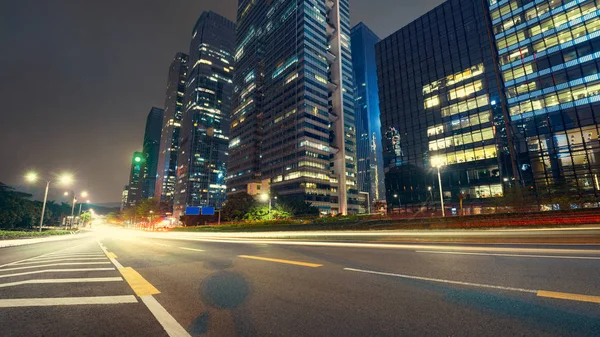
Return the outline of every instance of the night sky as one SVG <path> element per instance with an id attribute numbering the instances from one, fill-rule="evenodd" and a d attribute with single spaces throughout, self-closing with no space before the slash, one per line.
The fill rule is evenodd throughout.
<path id="1" fill-rule="evenodd" d="M 146 116 L 152 106 L 163 107 L 168 67 L 175 53 L 179 51 L 188 52 L 193 25 L 202 11 L 213 10 L 235 21 L 237 0 L 109 0 L 96 1 L 75 0 L 8 0 L 0 2 L 0 114 L 0 182 L 24 189 L 23 173 L 31 169 L 44 173 L 73 172 L 76 177 L 75 191 L 88 190 L 93 203 L 119 202 L 123 186 L 127 184 L 132 152 L 141 148 Z M 383 38 L 440 4 L 442 0 L 351 0 L 352 25 L 362 21 Z M 61 190 L 56 189 L 51 198 L 60 199 Z M 42 189 L 39 185 L 30 192 Z"/>

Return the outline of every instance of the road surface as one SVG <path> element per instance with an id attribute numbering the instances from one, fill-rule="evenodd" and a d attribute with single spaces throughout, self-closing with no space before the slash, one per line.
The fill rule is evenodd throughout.
<path id="1" fill-rule="evenodd" d="M 0 249 L 0 335 L 5 336 L 515 336 L 600 336 L 600 246 L 593 245 L 471 244 L 416 243 L 412 244 L 330 241 L 241 238 L 179 233 L 151 233 L 106 229 L 87 236 L 75 236 L 64 240 Z"/>

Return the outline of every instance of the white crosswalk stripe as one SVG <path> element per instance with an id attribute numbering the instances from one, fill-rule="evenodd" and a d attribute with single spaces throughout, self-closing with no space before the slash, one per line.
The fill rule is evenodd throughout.
<path id="1" fill-rule="evenodd" d="M 132 295 L 122 295 L 120 296 L 106 296 L 84 297 L 53 298 L 39 298 L 17 299 L 0 299 L 0 308 L 20 307 L 39 306 L 75 305 L 98 304 L 112 304 L 135 303 L 139 303 L 136 297 Z"/>
<path id="2" fill-rule="evenodd" d="M 0 272 L 11 271 L 16 270 L 31 269 L 47 267 L 59 266 L 78 265 L 89 265 L 108 264 L 112 264 L 108 261 L 106 262 L 74 262 L 56 263 L 46 264 L 34 266 L 27 266 L 11 268 L 6 268 L 0 269 Z"/>
<path id="3" fill-rule="evenodd" d="M 73 258 L 66 258 L 54 259 L 34 260 L 13 264 L 16 265 L 27 265 L 32 264 L 47 263 L 51 262 L 68 261 L 80 261 L 101 260 L 109 260 L 105 257 L 84 258 L 80 258 L 77 257 Z M 0 267 L 0 271 L 2 270 Z"/>
<path id="4" fill-rule="evenodd" d="M 46 255 L 38 257 L 38 259 L 49 258 L 71 257 L 99 257 L 103 256 L 103 254 L 93 253 L 87 253 L 83 254 L 68 254 L 50 255 Z"/>
<path id="5" fill-rule="evenodd" d="M 62 269 L 50 269 L 34 271 L 25 272 L 5 275 L 0 275 L 0 278 L 13 277 L 20 276 L 37 274 L 44 273 L 59 273 L 66 272 L 99 271 L 106 271 L 117 270 L 113 267 L 107 267 L 105 268 L 84 268 Z"/>
<path id="6" fill-rule="evenodd" d="M 123 281 L 123 277 L 104 277 L 100 278 L 72 278 L 50 279 L 37 279 L 21 281 L 0 284 L 0 288 L 4 287 L 8 287 L 21 285 L 26 284 L 46 284 L 69 283 L 79 283 L 102 282 L 110 282 Z"/>
<path id="7" fill-rule="evenodd" d="M 114 304 L 139 303 L 138 299 L 132 292 L 124 296 L 121 289 L 130 289 L 129 287 L 113 286 L 108 285 L 125 281 L 104 252 L 97 244 L 93 242 L 53 252 L 6 264 L 0 266 L 0 308 L 47 306 L 52 306 Z M 60 297 L 52 296 L 54 287 L 61 284 L 84 284 L 100 296 L 68 297 L 70 289 L 81 289 L 77 287 L 59 287 L 60 294 L 64 295 L 66 290 L 67 297 Z M 13 298 L 16 290 L 20 294 L 24 294 L 20 287 L 38 287 L 44 287 L 43 298 Z M 43 277 L 49 273 L 52 277 Z M 39 294 L 39 290 L 31 292 Z M 117 288 L 120 293 L 115 294 Z"/>
<path id="8" fill-rule="evenodd" d="M 95 253 L 91 254 L 68 254 L 54 255 L 50 255 L 40 256 L 33 259 L 48 259 L 65 258 L 69 257 L 74 258 L 98 257 L 102 257 L 105 255 L 103 254 L 98 253 Z"/>

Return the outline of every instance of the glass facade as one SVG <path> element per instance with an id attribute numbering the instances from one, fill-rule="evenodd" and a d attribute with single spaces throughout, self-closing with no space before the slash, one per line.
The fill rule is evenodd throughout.
<path id="1" fill-rule="evenodd" d="M 599 194 L 600 146 L 598 129 L 600 121 L 600 78 L 598 72 L 600 52 L 600 11 L 596 2 L 592 0 L 560 1 L 538 1 L 490 1 L 489 7 L 495 41 L 498 51 L 498 60 L 507 98 L 507 111 L 510 116 L 512 129 L 515 135 L 515 146 L 518 153 L 520 178 L 524 185 L 541 193 L 558 184 L 567 186 L 570 194 Z"/>
<path id="2" fill-rule="evenodd" d="M 143 170 L 142 199 L 146 199 L 153 198 L 155 193 L 156 182 L 158 163 L 161 135 L 161 130 L 164 117 L 164 110 L 159 108 L 153 107 L 147 117 L 143 145 L 143 153 L 144 157 L 143 166 Z"/>
<path id="3" fill-rule="evenodd" d="M 356 213 L 360 208 L 356 183 L 355 151 L 354 100 L 350 43 L 349 9 L 347 0 L 321 1 L 311 0 L 288 2 L 283 1 L 261 2 L 243 0 L 239 2 L 236 58 L 236 73 L 234 81 L 234 108 L 231 120 L 230 163 L 227 192 L 231 194 L 247 190 L 249 185 L 269 179 L 271 193 L 308 201 L 325 213 Z"/>
<path id="4" fill-rule="evenodd" d="M 351 29 L 352 62 L 354 71 L 355 91 L 356 132 L 357 136 L 357 178 L 359 191 L 368 192 L 371 200 L 375 201 L 385 198 L 385 181 L 383 171 L 383 154 L 381 148 L 382 141 L 377 78 L 375 51 L 375 44 L 380 41 L 379 37 L 374 33 L 362 22 Z"/>
<path id="5" fill-rule="evenodd" d="M 450 0 L 376 44 L 383 145 L 385 179 L 388 210 L 393 212 L 406 208 L 428 207 L 440 202 L 436 164 L 442 165 L 441 174 L 444 196 L 451 204 L 462 195 L 472 204 L 485 203 L 487 198 L 502 197 L 504 183 L 513 179 L 501 106 L 502 88 L 496 77 L 498 71 L 494 56 L 495 51 L 486 32 L 490 27 L 486 18 L 487 10 L 480 2 L 471 0 Z"/>
<path id="6" fill-rule="evenodd" d="M 174 217 L 177 218 L 184 213 L 186 206 L 209 206 L 220 208 L 225 200 L 225 177 L 227 173 L 228 150 L 233 70 L 233 54 L 235 47 L 235 24 L 214 12 L 203 12 L 193 30 L 189 56 L 185 93 L 177 169 L 177 181 L 174 204 Z"/>
<path id="7" fill-rule="evenodd" d="M 177 53 L 169 68 L 168 78 L 166 91 L 165 110 L 163 121 L 157 173 L 157 179 L 154 198 L 166 202 L 172 206 L 175 189 L 177 168 L 177 158 L 179 150 L 180 131 L 183 114 L 183 108 L 185 92 L 185 86 L 187 74 L 187 66 L 188 56 L 183 53 Z"/>

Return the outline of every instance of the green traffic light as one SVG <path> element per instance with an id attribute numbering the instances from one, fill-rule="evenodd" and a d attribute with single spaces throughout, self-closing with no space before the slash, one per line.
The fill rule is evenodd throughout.
<path id="1" fill-rule="evenodd" d="M 134 158 L 135 162 L 139 162 L 137 163 L 141 162 L 141 158 L 140 157 L 136 157 Z"/>

